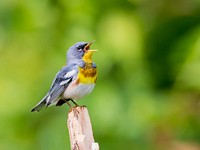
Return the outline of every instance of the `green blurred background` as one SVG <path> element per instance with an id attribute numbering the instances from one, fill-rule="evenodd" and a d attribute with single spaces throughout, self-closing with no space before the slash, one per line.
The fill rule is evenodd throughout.
<path id="1" fill-rule="evenodd" d="M 97 84 L 93 92 L 77 103 L 81 105 L 87 105 L 92 122 L 95 139 L 99 144 L 102 150 L 155 150 L 200 150 L 200 0 L 104 0 L 98 1 L 84 0 L 0 0 L 0 150 L 61 150 L 70 149 L 68 131 L 66 126 L 67 114 L 69 108 L 65 105 L 61 107 L 51 107 L 38 113 L 31 113 L 30 109 L 46 94 L 56 73 L 65 64 L 66 58 L 65 53 L 70 46 L 79 41 L 88 41 L 97 40 L 91 47 L 99 50 L 94 56 L 94 61 L 98 65 L 99 73 Z"/>

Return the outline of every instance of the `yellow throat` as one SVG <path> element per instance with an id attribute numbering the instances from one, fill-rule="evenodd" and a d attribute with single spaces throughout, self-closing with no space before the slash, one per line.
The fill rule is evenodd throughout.
<path id="1" fill-rule="evenodd" d="M 85 62 L 86 63 L 92 63 L 92 57 L 93 51 L 89 50 L 88 50 L 83 57 L 83 59 Z"/>
<path id="2" fill-rule="evenodd" d="M 79 72 L 78 77 L 79 83 L 88 84 L 95 84 L 97 79 L 97 69 L 92 66 L 93 65 L 92 62 L 92 55 L 94 50 L 88 50 L 83 57 L 84 62 L 86 63 L 84 68 L 79 67 Z"/>

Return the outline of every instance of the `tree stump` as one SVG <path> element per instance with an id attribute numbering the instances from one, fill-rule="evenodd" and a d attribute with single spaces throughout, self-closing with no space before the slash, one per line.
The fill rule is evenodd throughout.
<path id="1" fill-rule="evenodd" d="M 90 119 L 87 108 L 84 106 L 76 106 L 78 107 L 73 107 L 69 113 L 68 112 L 68 117 L 67 124 L 69 132 L 70 140 L 71 150 L 99 150 L 99 144 L 94 141 L 93 133 Z"/>

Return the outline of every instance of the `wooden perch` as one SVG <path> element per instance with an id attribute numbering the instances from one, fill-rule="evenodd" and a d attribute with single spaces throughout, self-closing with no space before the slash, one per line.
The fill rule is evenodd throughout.
<path id="1" fill-rule="evenodd" d="M 93 133 L 91 124 L 90 119 L 87 108 L 84 106 L 78 106 L 73 108 L 72 108 L 70 112 L 68 113 L 68 117 L 67 124 L 69 132 L 70 140 L 71 150 L 99 150 L 99 146 L 97 142 L 96 144 L 93 137 Z"/>

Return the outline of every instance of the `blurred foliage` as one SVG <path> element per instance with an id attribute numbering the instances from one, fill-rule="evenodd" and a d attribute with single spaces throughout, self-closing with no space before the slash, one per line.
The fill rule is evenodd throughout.
<path id="1" fill-rule="evenodd" d="M 1 122 L 0 129 L 0 150 L 41 150 L 70 149 L 68 133 L 66 125 L 68 106 L 52 107 L 44 110 L 39 113 L 30 113 L 30 109 L 43 97 L 48 90 L 52 80 L 57 71 L 65 64 L 65 54 L 68 47 L 79 41 L 87 41 L 96 40 L 92 47 L 100 51 L 94 55 L 94 60 L 98 66 L 99 73 L 97 85 L 93 92 L 77 103 L 81 105 L 87 105 L 90 114 L 96 141 L 100 143 L 100 148 L 104 150 L 113 149 L 117 150 L 126 149 L 147 150 L 151 149 L 166 150 L 200 150 L 200 48 L 200 0 L 140 0 L 130 0 L 126 1 L 116 0 L 105 1 L 77 0 L 36 0 L 32 1 L 24 0 L 2 0 L 0 4 L 0 115 Z"/>

